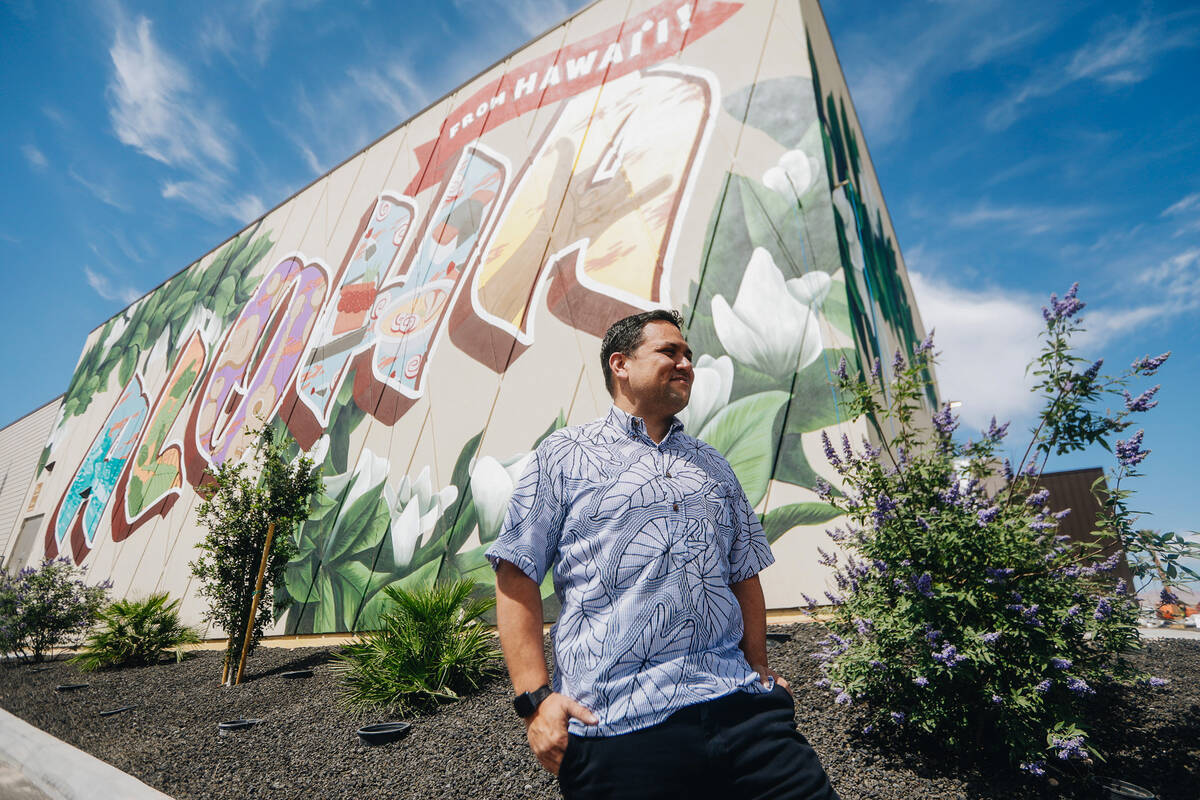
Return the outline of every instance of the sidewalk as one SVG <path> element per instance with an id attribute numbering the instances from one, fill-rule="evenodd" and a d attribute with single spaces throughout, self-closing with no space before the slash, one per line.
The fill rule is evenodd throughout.
<path id="1" fill-rule="evenodd" d="M 1149 639 L 1174 638 L 1200 640 L 1200 629 L 1191 628 L 1157 627 L 1159 628 L 1139 627 L 1139 633 L 1142 638 Z"/>
<path id="2" fill-rule="evenodd" d="M 115 800 L 172 800 L 168 796 L 110 765 L 46 733 L 0 708 L 0 800 L 94 800 L 98 798 L 111 798 Z"/>
<path id="3" fill-rule="evenodd" d="M 41 791 L 23 775 L 20 769 L 4 761 L 0 761 L 0 800 L 51 800 L 48 796 Z"/>

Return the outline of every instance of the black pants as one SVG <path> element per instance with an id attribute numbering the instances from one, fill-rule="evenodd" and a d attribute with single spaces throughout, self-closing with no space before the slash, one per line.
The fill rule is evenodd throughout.
<path id="1" fill-rule="evenodd" d="M 613 737 L 570 737 L 559 773 L 560 786 L 566 800 L 681 798 L 712 798 L 722 800 L 838 800 L 813 749 L 795 727 L 793 702 L 788 692 L 780 687 L 767 694 L 738 693 L 682 709 L 651 728 Z"/>

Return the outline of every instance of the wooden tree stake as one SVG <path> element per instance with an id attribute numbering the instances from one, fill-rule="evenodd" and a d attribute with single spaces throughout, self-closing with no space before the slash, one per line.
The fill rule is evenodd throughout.
<path id="1" fill-rule="evenodd" d="M 252 596 L 251 609 L 249 615 L 235 680 L 234 685 L 241 683 L 247 655 L 251 640 L 256 616 L 263 587 L 265 571 L 268 563 L 275 527 L 275 523 L 272 519 L 269 524 L 257 578 L 255 590 Z"/>

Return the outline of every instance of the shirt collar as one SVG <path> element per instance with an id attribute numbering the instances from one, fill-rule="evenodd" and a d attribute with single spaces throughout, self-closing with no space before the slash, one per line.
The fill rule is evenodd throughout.
<path id="1" fill-rule="evenodd" d="M 611 425 L 623 434 L 638 435 L 649 438 L 646 433 L 644 420 L 625 411 L 613 405 L 610 409 L 606 422 Z M 672 435 L 683 430 L 683 423 L 676 417 L 672 417 L 671 423 L 662 443 L 667 442 Z"/>

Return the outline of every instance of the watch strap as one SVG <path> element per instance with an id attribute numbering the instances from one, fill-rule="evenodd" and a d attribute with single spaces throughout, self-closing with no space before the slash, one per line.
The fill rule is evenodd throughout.
<path id="1" fill-rule="evenodd" d="M 552 692 L 549 686 L 545 684 L 532 691 L 525 692 L 517 695 L 513 701 L 514 708 L 519 716 L 525 718 L 532 716 L 540 705 Z"/>

